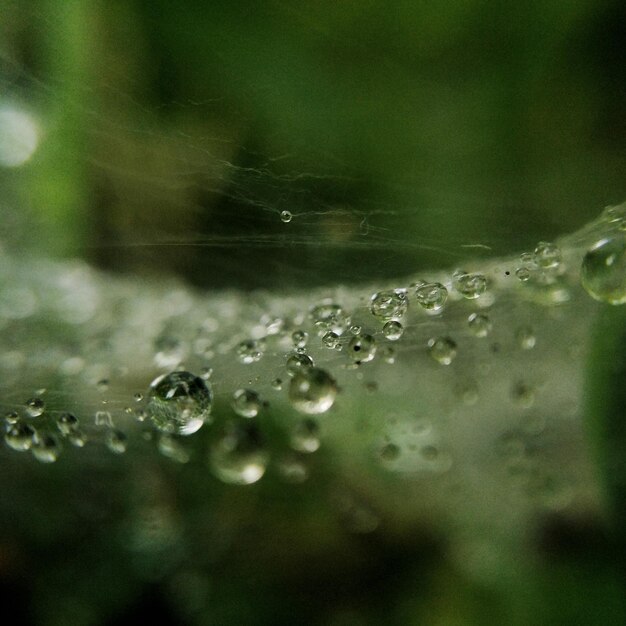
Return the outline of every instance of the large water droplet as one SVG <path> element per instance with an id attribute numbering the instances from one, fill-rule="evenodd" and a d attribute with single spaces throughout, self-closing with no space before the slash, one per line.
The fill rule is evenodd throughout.
<path id="1" fill-rule="evenodd" d="M 257 482 L 265 473 L 269 459 L 265 444 L 257 423 L 253 420 L 233 420 L 226 423 L 221 437 L 213 443 L 210 449 L 209 460 L 213 473 L 225 483 L 243 485 L 251 484 Z"/>
<path id="2" fill-rule="evenodd" d="M 287 359 L 286 364 L 286 368 L 287 372 L 290 376 L 294 376 L 298 373 L 306 369 L 314 366 L 313 360 L 309 355 L 297 353 L 292 355 Z"/>
<path id="3" fill-rule="evenodd" d="M 561 251 L 555 244 L 547 242 L 539 242 L 534 252 L 534 259 L 536 264 L 540 267 L 546 269 L 557 268 L 561 261 Z"/>
<path id="4" fill-rule="evenodd" d="M 317 368 L 309 368 L 293 376 L 291 381 L 289 391 L 289 398 L 292 405 L 299 411 L 308 414 L 318 414 L 323 413 L 330 409 L 335 400 L 337 392 L 337 385 L 334 379 L 324 370 Z"/>
<path id="5" fill-rule="evenodd" d="M 487 285 L 487 278 L 483 275 L 478 273 L 472 274 L 467 273 L 462 270 L 458 270 L 454 273 L 453 282 L 456 289 L 461 295 L 467 299 L 476 299 L 486 291 Z"/>
<path id="6" fill-rule="evenodd" d="M 37 417 L 43 414 L 45 408 L 45 404 L 41 398 L 36 397 L 29 399 L 26 403 L 26 412 L 28 416 L 33 417 Z"/>
<path id="7" fill-rule="evenodd" d="M 399 339 L 402 335 L 404 331 L 404 328 L 400 322 L 392 320 L 385 323 L 382 330 L 384 336 L 391 341 L 395 341 Z"/>
<path id="8" fill-rule="evenodd" d="M 330 330 L 338 334 L 342 334 L 348 326 L 350 322 L 350 318 L 344 309 L 338 304 L 324 302 L 313 307 L 310 312 L 310 317 L 316 327 L 322 331 L 326 331 Z"/>
<path id="9" fill-rule="evenodd" d="M 386 320 L 394 318 L 401 318 L 406 312 L 408 305 L 408 299 L 405 291 L 401 290 L 380 291 L 372 296 L 370 306 L 371 313 L 376 317 L 380 319 Z"/>
<path id="10" fill-rule="evenodd" d="M 67 436 L 73 431 L 78 428 L 79 422 L 77 417 L 71 413 L 63 413 L 57 418 L 56 422 L 58 428 L 62 434 Z"/>
<path id="11" fill-rule="evenodd" d="M 35 430 L 28 424 L 21 422 L 17 422 L 9 427 L 4 437 L 6 444 L 15 451 L 25 451 L 31 448 L 35 434 Z"/>
<path id="12" fill-rule="evenodd" d="M 34 435 L 31 448 L 31 452 L 38 461 L 45 463 L 51 463 L 56 461 L 61 451 L 61 445 L 58 439 L 53 435 L 45 433 L 41 434 L 37 433 Z"/>
<path id="13" fill-rule="evenodd" d="M 126 451 L 127 447 L 127 436 L 121 431 L 117 429 L 111 429 L 107 431 L 105 438 L 105 443 L 110 451 L 116 454 L 122 454 Z"/>
<path id="14" fill-rule="evenodd" d="M 626 250 L 625 237 L 620 235 L 615 237 L 603 239 L 594 245 L 586 254 L 583 260 L 581 272 L 581 279 L 583 287 L 594 299 L 614 305 L 626 304 Z"/>
<path id="15" fill-rule="evenodd" d="M 420 283 L 415 290 L 416 300 L 424 309 L 431 311 L 438 311 L 442 309 L 448 297 L 448 292 L 446 287 L 440 283 L 437 282 L 433 283 Z"/>
<path id="16" fill-rule="evenodd" d="M 150 385 L 149 394 L 150 399 L 147 407 L 147 411 L 156 427 L 160 430 L 172 434 L 189 435 L 196 432 L 203 424 L 209 420 L 212 403 L 212 394 L 210 386 L 200 377 L 185 371 L 177 371 L 156 378 Z"/>

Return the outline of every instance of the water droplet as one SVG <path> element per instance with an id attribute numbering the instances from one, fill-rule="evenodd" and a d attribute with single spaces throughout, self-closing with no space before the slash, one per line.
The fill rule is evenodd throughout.
<path id="1" fill-rule="evenodd" d="M 204 423 L 209 421 L 212 404 L 212 394 L 210 386 L 201 378 L 183 370 L 157 377 L 150 385 L 147 411 L 153 423 L 159 430 L 172 434 L 189 435 L 195 433 Z"/>
<path id="2" fill-rule="evenodd" d="M 391 346 L 385 346 L 382 350 L 382 356 L 384 361 L 389 364 L 395 364 L 396 353 L 395 349 Z"/>
<path id="3" fill-rule="evenodd" d="M 420 453 L 423 459 L 429 461 L 434 461 L 438 458 L 439 454 L 439 450 L 436 446 L 432 445 L 426 445 L 421 448 Z"/>
<path id="4" fill-rule="evenodd" d="M 548 242 L 539 242 L 534 252 L 534 259 L 536 264 L 540 267 L 546 269 L 557 268 L 561 261 L 561 251 L 555 244 Z"/>
<path id="5" fill-rule="evenodd" d="M 432 283 L 420 283 L 415 290 L 416 300 L 424 309 L 431 311 L 440 311 L 445 304 L 448 296 L 447 288 L 443 284 L 436 282 Z"/>
<path id="6" fill-rule="evenodd" d="M 515 275 L 521 282 L 526 282 L 530 279 L 531 275 L 531 271 L 529 268 L 525 267 L 521 267 L 517 269 L 516 268 Z"/>
<path id="7" fill-rule="evenodd" d="M 162 336 L 157 339 L 154 344 L 155 350 L 154 361 L 157 366 L 161 368 L 174 368 L 181 364 L 187 355 L 187 348 L 180 340 L 174 337 L 166 336 Z"/>
<path id="8" fill-rule="evenodd" d="M 309 418 L 305 418 L 297 423 L 292 430 L 290 441 L 292 448 L 298 451 L 306 453 L 311 453 L 316 451 L 320 448 L 319 429 L 319 425 L 316 420 Z"/>
<path id="9" fill-rule="evenodd" d="M 10 425 L 5 434 L 4 438 L 7 445 L 14 450 L 19 451 L 25 451 L 31 448 L 35 434 L 35 430 L 28 424 L 21 422 L 17 422 L 17 423 Z"/>
<path id="10" fill-rule="evenodd" d="M 56 461 L 61 451 L 61 445 L 58 439 L 53 435 L 46 433 L 41 434 L 37 433 L 34 436 L 32 441 L 31 452 L 37 460 L 43 463 L 51 463 Z"/>
<path id="11" fill-rule="evenodd" d="M 311 414 L 320 414 L 329 410 L 334 403 L 337 392 L 337 385 L 334 379 L 324 370 L 312 367 L 304 370 L 295 375 L 290 382 L 289 397 L 292 406 L 302 413 Z"/>
<path id="12" fill-rule="evenodd" d="M 288 223 L 292 220 L 293 216 L 291 212 L 287 210 L 283 210 L 280 214 L 280 218 L 283 223 Z"/>
<path id="13" fill-rule="evenodd" d="M 395 341 L 399 339 L 402 335 L 404 331 L 404 328 L 400 322 L 392 320 L 385 323 L 382 330 L 384 335 L 388 340 Z"/>
<path id="14" fill-rule="evenodd" d="M 45 409 L 45 405 L 42 399 L 37 397 L 29 399 L 26 403 L 26 412 L 29 417 L 37 417 L 43 414 Z"/>
<path id="15" fill-rule="evenodd" d="M 457 347 L 455 342 L 449 337 L 440 337 L 436 338 L 431 338 L 428 342 L 428 350 L 431 357 L 441 364 L 448 365 L 453 361 L 457 353 Z"/>
<path id="16" fill-rule="evenodd" d="M 358 325 L 352 325 L 349 330 L 352 335 L 356 336 L 360 334 L 362 330 L 362 327 Z"/>
<path id="17" fill-rule="evenodd" d="M 249 389 L 240 389 L 234 392 L 232 402 L 231 404 L 234 411 L 242 417 L 249 418 L 255 417 L 260 411 L 262 404 L 261 399 L 258 393 Z"/>
<path id="18" fill-rule="evenodd" d="M 295 330 L 292 335 L 292 341 L 295 348 L 304 348 L 307 344 L 309 336 L 307 332 L 302 330 Z"/>
<path id="19" fill-rule="evenodd" d="M 109 388 L 109 380 L 107 379 L 101 379 L 96 383 L 96 387 L 99 392 L 104 392 L 108 390 Z"/>
<path id="20" fill-rule="evenodd" d="M 272 380 L 271 384 L 272 388 L 278 391 L 282 389 L 283 380 L 279 378 L 276 378 Z"/>
<path id="21" fill-rule="evenodd" d="M 481 338 L 485 337 L 492 331 L 492 322 L 486 314 L 476 313 L 471 313 L 468 318 L 468 324 L 470 329 L 475 336 Z"/>
<path id="22" fill-rule="evenodd" d="M 110 412 L 106 411 L 96 411 L 94 418 L 96 427 L 103 427 L 110 428 L 113 426 L 113 422 L 112 417 Z"/>
<path id="23" fill-rule="evenodd" d="M 68 440 L 74 447 L 83 448 L 87 440 L 87 436 L 80 429 L 76 429 L 72 431 L 66 436 Z"/>
<path id="24" fill-rule="evenodd" d="M 189 461 L 190 455 L 183 445 L 176 436 L 166 433 L 162 433 L 158 440 L 157 447 L 160 453 L 164 456 L 179 463 L 186 463 Z"/>
<path id="25" fill-rule="evenodd" d="M 485 276 L 479 273 L 469 274 L 462 270 L 457 270 L 453 276 L 453 283 L 456 289 L 461 295 L 467 299 L 476 299 L 486 291 L 487 285 L 487 280 Z"/>
<path id="26" fill-rule="evenodd" d="M 241 485 L 256 483 L 265 473 L 269 459 L 263 438 L 257 424 L 254 420 L 237 421 L 233 420 L 226 423 L 221 437 L 213 443 L 210 449 L 209 460 L 214 474 L 225 483 Z"/>
<path id="27" fill-rule="evenodd" d="M 519 256 L 520 260 L 523 265 L 530 269 L 536 266 L 535 254 L 528 252 L 524 252 Z"/>
<path id="28" fill-rule="evenodd" d="M 289 376 L 294 376 L 298 373 L 306 369 L 313 367 L 314 365 L 313 360 L 309 355 L 296 353 L 292 355 L 287 359 L 286 364 L 286 369 Z"/>
<path id="29" fill-rule="evenodd" d="M 264 343 L 258 340 L 248 339 L 250 340 L 245 340 L 239 343 L 237 347 L 237 355 L 240 361 L 245 364 L 250 364 L 258 361 L 262 358 L 264 350 Z"/>
<path id="30" fill-rule="evenodd" d="M 296 484 L 300 484 L 306 481 L 309 476 L 309 471 L 303 460 L 292 454 L 290 454 L 281 456 L 276 463 L 276 467 L 281 478 L 286 482 Z"/>
<path id="31" fill-rule="evenodd" d="M 390 462 L 394 461 L 398 459 L 401 453 L 399 446 L 393 443 L 386 443 L 381 449 L 379 453 L 381 460 L 386 462 Z"/>
<path id="32" fill-rule="evenodd" d="M 109 429 L 106 434 L 105 439 L 105 443 L 108 449 L 112 452 L 116 454 L 122 454 L 126 451 L 127 447 L 127 436 L 122 431 L 115 429 Z"/>
<path id="33" fill-rule="evenodd" d="M 310 317 L 316 327 L 323 331 L 330 330 L 338 334 L 342 334 L 348 326 L 350 322 L 350 317 L 340 305 L 332 303 L 322 303 L 312 308 L 310 312 Z"/>
<path id="34" fill-rule="evenodd" d="M 529 408 L 533 405 L 535 397 L 535 393 L 532 387 L 523 382 L 518 382 L 512 387 L 511 395 L 514 402 L 523 408 Z"/>
<path id="35" fill-rule="evenodd" d="M 77 417 L 71 413 L 63 413 L 56 419 L 57 426 L 60 432 L 64 435 L 68 435 L 78 427 L 79 421 Z"/>
<path id="36" fill-rule="evenodd" d="M 339 335 L 332 331 L 328 331 L 323 335 L 322 340 L 324 346 L 330 349 L 336 349 L 340 344 L 339 339 Z"/>
<path id="37" fill-rule="evenodd" d="M 380 291 L 372 296 L 370 306 L 371 313 L 376 317 L 383 320 L 388 320 L 394 318 L 402 318 L 406 312 L 408 305 L 408 299 L 405 291 L 401 290 Z"/>
<path id="38" fill-rule="evenodd" d="M 371 335 L 363 334 L 352 338 L 348 344 L 348 352 L 355 361 L 359 363 L 369 362 L 374 358 L 376 351 L 376 344 L 374 339 Z"/>
<path id="39" fill-rule="evenodd" d="M 530 350 L 535 346 L 536 342 L 536 337 L 533 328 L 529 326 L 523 326 L 518 328 L 516 332 L 516 340 L 521 349 Z"/>
<path id="40" fill-rule="evenodd" d="M 133 396 L 133 397 L 136 402 L 140 402 L 143 401 L 144 397 L 144 395 L 140 392 L 136 392 Z"/>
<path id="41" fill-rule="evenodd" d="M 19 420 L 19 416 L 17 412 L 15 411 L 10 411 L 5 414 L 4 418 L 6 423 L 10 425 L 16 424 Z"/>
<path id="42" fill-rule="evenodd" d="M 624 236 L 603 239 L 594 245 L 586 254 L 583 260 L 581 272 L 581 280 L 584 288 L 590 296 L 599 301 L 615 305 L 626 303 L 626 240 Z"/>

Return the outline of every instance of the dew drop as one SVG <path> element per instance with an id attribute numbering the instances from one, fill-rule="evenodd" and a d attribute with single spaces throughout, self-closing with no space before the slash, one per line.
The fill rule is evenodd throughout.
<path id="1" fill-rule="evenodd" d="M 45 409 L 45 405 L 42 399 L 37 397 L 29 399 L 26 403 L 26 412 L 29 417 L 37 417 L 43 414 Z"/>
<path id="2" fill-rule="evenodd" d="M 71 413 L 63 413 L 57 418 L 56 423 L 59 430 L 63 435 L 67 436 L 78 427 L 79 421 L 77 417 Z"/>
<path id="3" fill-rule="evenodd" d="M 306 369 L 313 367 L 314 365 L 313 360 L 309 355 L 297 353 L 290 356 L 287 360 L 286 365 L 286 369 L 289 376 L 294 376 L 298 373 Z"/>
<path id="4" fill-rule="evenodd" d="M 529 326 L 523 326 L 518 328 L 515 335 L 516 340 L 520 348 L 524 350 L 529 350 L 533 348 L 536 344 L 536 337 L 533 328 Z"/>
<path id="5" fill-rule="evenodd" d="M 299 452 L 310 453 L 317 451 L 320 446 L 319 431 L 320 431 L 318 422 L 314 419 L 310 418 L 305 418 L 297 423 L 292 430 L 290 440 L 291 447 Z"/>
<path id="6" fill-rule="evenodd" d="M 583 260 L 581 272 L 581 281 L 584 288 L 591 297 L 599 301 L 615 305 L 626 304 L 626 241 L 624 235 L 600 240 L 586 254 Z"/>
<path id="7" fill-rule="evenodd" d="M 280 214 L 280 218 L 283 223 L 288 223 L 292 221 L 293 216 L 291 212 L 287 210 L 283 210 Z"/>
<path id="8" fill-rule="evenodd" d="M 457 352 L 457 347 L 455 342 L 449 337 L 439 337 L 437 338 L 431 338 L 428 342 L 428 350 L 431 357 L 439 363 L 443 365 L 449 365 L 455 359 Z"/>
<path id="9" fill-rule="evenodd" d="M 257 392 L 249 389 L 240 389 L 234 392 L 231 404 L 232 407 L 235 412 L 242 417 L 249 418 L 255 417 L 260 411 L 262 404 L 261 398 Z"/>
<path id="10" fill-rule="evenodd" d="M 330 349 L 337 349 L 338 346 L 340 346 L 339 338 L 338 334 L 332 331 L 327 331 L 322 338 L 322 342 L 324 346 Z"/>
<path id="11" fill-rule="evenodd" d="M 25 451 L 31 448 L 35 434 L 35 430 L 28 424 L 20 422 L 10 425 L 4 436 L 5 442 L 9 447 L 16 451 Z"/>
<path id="12" fill-rule="evenodd" d="M 189 435 L 194 433 L 201 428 L 204 423 L 209 421 L 212 404 L 212 394 L 210 386 L 200 377 L 186 371 L 178 371 L 157 377 L 150 385 L 147 411 L 153 423 L 159 430 L 172 434 Z"/>
<path id="13" fill-rule="evenodd" d="M 271 384 L 272 388 L 278 391 L 282 390 L 282 386 L 283 382 L 281 378 L 276 378 L 272 380 Z"/>
<path id="14" fill-rule="evenodd" d="M 483 338 L 487 336 L 492 331 L 492 323 L 490 319 L 486 314 L 476 313 L 471 313 L 468 318 L 468 324 L 471 331 L 476 337 Z"/>
<path id="15" fill-rule="evenodd" d="M 59 441 L 55 436 L 46 433 L 42 434 L 36 433 L 34 436 L 32 441 L 31 452 L 37 460 L 43 463 L 51 463 L 56 461 L 61 451 L 61 445 Z"/>
<path id="16" fill-rule="evenodd" d="M 304 348 L 307 344 L 309 336 L 307 332 L 302 330 L 295 330 L 292 335 L 292 341 L 295 348 Z"/>
<path id="17" fill-rule="evenodd" d="M 133 397 L 136 402 L 140 402 L 143 401 L 144 398 L 143 393 L 139 392 L 136 392 L 133 396 Z"/>
<path id="18" fill-rule="evenodd" d="M 340 305 L 332 303 L 323 303 L 313 307 L 310 312 L 310 317 L 315 326 L 322 331 L 326 331 L 330 330 L 338 334 L 342 334 L 346 329 L 350 322 L 350 318 L 344 309 Z"/>
<path id="19" fill-rule="evenodd" d="M 517 269 L 516 268 L 515 275 L 521 282 L 526 282 L 530 279 L 531 275 L 531 271 L 529 268 L 525 267 L 521 267 Z"/>
<path id="20" fill-rule="evenodd" d="M 179 463 L 188 463 L 190 456 L 186 449 L 176 436 L 166 433 L 162 433 L 158 440 L 157 448 L 160 453 L 167 458 Z"/>
<path id="21" fill-rule="evenodd" d="M 337 385 L 334 379 L 324 370 L 313 367 L 304 370 L 298 373 L 291 379 L 289 390 L 289 399 L 293 407 L 302 413 L 311 414 L 320 414 L 329 410 L 334 403 L 337 393 Z"/>
<path id="22" fill-rule="evenodd" d="M 17 412 L 15 411 L 10 411 L 5 414 L 4 418 L 7 424 L 11 425 L 16 424 L 19 420 L 19 416 Z"/>
<path id="23" fill-rule="evenodd" d="M 70 432 L 67 436 L 67 440 L 75 447 L 80 448 L 84 447 L 84 446 L 87 441 L 87 437 L 84 432 L 79 429 L 75 429 Z"/>
<path id="24" fill-rule="evenodd" d="M 388 340 L 395 341 L 401 338 L 404 331 L 404 328 L 400 322 L 392 320 L 385 323 L 382 330 L 384 335 Z"/>
<path id="25" fill-rule="evenodd" d="M 379 292 L 373 295 L 371 299 L 370 306 L 371 313 L 379 319 L 386 320 L 403 317 L 406 312 L 408 305 L 408 299 L 405 291 L 401 290 L 389 290 Z"/>
<path id="26" fill-rule="evenodd" d="M 126 451 L 127 447 L 127 436 L 121 431 L 117 429 L 109 429 L 106 434 L 105 439 L 105 443 L 108 449 L 112 452 L 116 454 L 122 454 Z"/>
<path id="27" fill-rule="evenodd" d="M 557 268 L 561 261 L 561 251 L 554 243 L 546 242 L 539 242 L 534 251 L 534 262 L 540 267 L 546 269 Z"/>
<path id="28" fill-rule="evenodd" d="M 351 339 L 348 345 L 348 352 L 355 361 L 359 363 L 369 362 L 374 358 L 376 351 L 376 344 L 374 338 L 368 334 L 362 334 Z"/>
<path id="29" fill-rule="evenodd" d="M 456 289 L 461 295 L 467 299 L 476 299 L 486 291 L 487 285 L 487 280 L 485 276 L 479 273 L 471 274 L 467 273 L 462 270 L 457 270 L 453 276 L 453 283 Z"/>
<path id="30" fill-rule="evenodd" d="M 381 460 L 387 462 L 391 462 L 397 460 L 400 456 L 401 451 L 398 445 L 391 443 L 386 443 L 381 449 L 379 453 Z"/>
<path id="31" fill-rule="evenodd" d="M 264 346 L 263 342 L 256 340 L 248 339 L 250 340 L 245 340 L 239 343 L 236 350 L 238 358 L 243 364 L 250 364 L 258 361 L 263 357 Z"/>
<path id="32" fill-rule="evenodd" d="M 423 308 L 429 311 L 440 311 L 445 304 L 448 296 L 447 288 L 441 283 L 436 282 L 434 283 L 420 283 L 415 290 L 416 300 Z"/>
<path id="33" fill-rule="evenodd" d="M 253 420 L 238 421 L 232 420 L 225 424 L 223 432 L 220 438 L 214 442 L 210 449 L 209 456 L 210 465 L 214 474 L 222 481 L 229 484 L 245 485 L 254 483 L 261 479 L 266 470 L 269 458 L 258 424 Z"/>

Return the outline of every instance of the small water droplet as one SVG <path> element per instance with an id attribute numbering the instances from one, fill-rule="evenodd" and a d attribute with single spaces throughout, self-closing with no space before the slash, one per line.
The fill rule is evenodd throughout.
<path id="1" fill-rule="evenodd" d="M 292 454 L 287 454 L 280 457 L 276 463 L 276 468 L 281 478 L 286 482 L 294 484 L 300 484 L 306 481 L 309 476 L 309 471 L 303 460 L 296 455 Z"/>
<path id="2" fill-rule="evenodd" d="M 540 267 L 545 269 L 549 269 L 558 267 L 561 261 L 561 250 L 553 243 L 543 241 L 538 243 L 534 251 L 534 259 L 536 264 Z"/>
<path id="3" fill-rule="evenodd" d="M 176 436 L 168 433 L 162 433 L 158 439 L 157 448 L 162 455 L 178 463 L 186 463 L 189 461 L 190 455 L 181 442 Z"/>
<path id="4" fill-rule="evenodd" d="M 384 335 L 388 340 L 395 341 L 401 338 L 404 331 L 404 328 L 400 322 L 392 320 L 385 323 L 382 330 Z"/>
<path id="5" fill-rule="evenodd" d="M 366 334 L 362 334 L 351 339 L 348 345 L 348 352 L 355 361 L 359 363 L 369 362 L 374 358 L 376 351 L 376 344 L 374 338 L 370 335 Z"/>
<path id="6" fill-rule="evenodd" d="M 109 388 L 109 380 L 107 379 L 101 379 L 96 383 L 96 387 L 98 391 L 102 393 L 107 391 Z"/>
<path id="7" fill-rule="evenodd" d="M 231 405 L 234 411 L 242 417 L 249 418 L 255 417 L 260 411 L 262 404 L 261 398 L 257 392 L 249 389 L 240 389 L 234 392 Z"/>
<path id="8" fill-rule="evenodd" d="M 288 223 L 292 221 L 293 216 L 291 212 L 287 210 L 283 210 L 280 214 L 280 218 L 283 223 Z"/>
<path id="9" fill-rule="evenodd" d="M 523 382 L 518 382 L 513 385 L 511 392 L 512 400 L 522 408 L 530 408 L 534 403 L 535 397 L 535 393 L 532 387 Z"/>
<path id="10" fill-rule="evenodd" d="M 6 423 L 10 425 L 16 424 L 19 420 L 19 414 L 15 411 L 10 411 L 6 413 L 5 414 L 4 418 Z"/>
<path id="11" fill-rule="evenodd" d="M 36 417 L 40 416 L 44 413 L 45 409 L 45 404 L 41 398 L 37 397 L 34 397 L 26 401 L 26 412 L 29 417 Z"/>
<path id="12" fill-rule="evenodd" d="M 61 451 L 61 445 L 58 439 L 54 436 L 48 433 L 36 433 L 33 438 L 31 449 L 32 455 L 39 461 L 43 463 L 51 463 L 56 461 Z"/>
<path id="13" fill-rule="evenodd" d="M 154 362 L 159 368 L 174 368 L 180 365 L 187 356 L 187 348 L 179 339 L 169 336 L 162 336 L 156 339 L 154 346 L 155 347 Z"/>
<path id="14" fill-rule="evenodd" d="M 330 330 L 340 335 L 346 330 L 350 322 L 350 318 L 344 309 L 340 305 L 333 303 L 327 303 L 325 302 L 313 307 L 310 312 L 310 317 L 316 327 L 322 331 L 326 331 Z"/>
<path id="15" fill-rule="evenodd" d="M 248 339 L 250 340 L 245 340 L 239 343 L 237 347 L 237 355 L 240 361 L 245 364 L 250 364 L 258 361 L 262 358 L 264 350 L 264 343 L 258 340 Z"/>
<path id="16" fill-rule="evenodd" d="M 380 449 L 379 454 L 382 461 L 388 462 L 392 462 L 398 459 L 401 453 L 399 446 L 393 443 L 387 443 Z"/>
<path id="17" fill-rule="evenodd" d="M 276 378 L 272 380 L 271 384 L 272 388 L 278 391 L 282 390 L 282 386 L 283 382 L 281 378 Z"/>
<path id="18" fill-rule="evenodd" d="M 385 363 L 391 364 L 395 364 L 396 353 L 395 349 L 391 346 L 386 346 L 382 348 L 381 354 L 382 352 L 382 357 Z"/>
<path id="19" fill-rule="evenodd" d="M 461 270 L 457 270 L 453 275 L 453 283 L 455 288 L 461 295 L 467 299 L 476 299 L 486 291 L 487 285 L 487 280 L 484 275 L 477 273 L 471 274 Z"/>
<path id="20" fill-rule="evenodd" d="M 470 329 L 475 336 L 481 338 L 485 337 L 492 331 L 492 323 L 490 319 L 486 314 L 478 313 L 471 313 L 468 318 L 468 324 Z"/>
<path id="21" fill-rule="evenodd" d="M 370 306 L 371 313 L 379 319 L 386 320 L 403 317 L 406 312 L 408 305 L 408 300 L 406 292 L 402 290 L 389 290 L 379 292 L 373 295 L 371 299 Z"/>
<path id="22" fill-rule="evenodd" d="M 518 328 L 516 332 L 516 340 L 521 349 L 528 350 L 533 349 L 536 344 L 536 337 L 533 328 L 529 326 L 523 326 Z"/>
<path id="23" fill-rule="evenodd" d="M 521 282 L 526 282 L 530 279 L 531 275 L 531 271 L 529 268 L 525 267 L 521 267 L 517 269 L 516 268 L 515 275 Z"/>
<path id="24" fill-rule="evenodd" d="M 189 372 L 183 371 L 179 371 L 160 376 L 151 383 L 149 391 L 149 402 L 147 406 L 147 411 L 153 423 L 159 430 L 172 434 L 189 435 L 194 433 L 201 428 L 204 423 L 209 421 L 212 404 L 212 392 L 210 386 L 201 378 Z"/>
<path id="25" fill-rule="evenodd" d="M 437 338 L 431 338 L 428 342 L 428 350 L 431 357 L 439 363 L 443 365 L 449 365 L 455 359 L 457 352 L 457 347 L 455 342 L 449 337 L 439 337 Z"/>
<path id="26" fill-rule="evenodd" d="M 332 331 L 327 331 L 322 338 L 322 342 L 324 346 L 330 349 L 336 349 L 340 344 L 339 339 L 339 335 Z"/>
<path id="27" fill-rule="evenodd" d="M 213 472 L 219 479 L 228 484 L 247 485 L 257 482 L 265 473 L 269 459 L 263 438 L 256 421 L 247 419 L 243 421 L 233 420 L 226 423 L 221 437 L 213 443 L 210 449 L 209 460 Z"/>
<path id="28" fill-rule="evenodd" d="M 295 348 L 304 348 L 307 344 L 309 337 L 307 332 L 302 330 L 297 330 L 292 333 L 292 341 Z"/>
<path id="29" fill-rule="evenodd" d="M 122 454 L 126 451 L 127 447 L 127 436 L 121 431 L 117 429 L 109 429 L 106 434 L 105 439 L 105 443 L 108 449 L 112 452 L 116 454 Z"/>
<path id="30" fill-rule="evenodd" d="M 79 421 L 77 417 L 71 413 L 63 413 L 56 419 L 57 426 L 60 432 L 64 435 L 68 435 L 78 427 Z"/>
<path id="31" fill-rule="evenodd" d="M 301 371 L 314 366 L 313 360 L 309 355 L 297 353 L 290 356 L 287 360 L 286 365 L 286 369 L 289 376 L 294 376 Z"/>
<path id="32" fill-rule="evenodd" d="M 319 431 L 320 431 L 318 422 L 311 418 L 306 418 L 297 422 L 291 433 L 290 443 L 293 449 L 304 453 L 311 453 L 317 451 L 320 446 Z"/>
<path id="33" fill-rule="evenodd" d="M 334 403 L 337 393 L 337 385 L 334 379 L 324 370 L 312 367 L 304 370 L 296 374 L 290 382 L 289 397 L 292 406 L 302 413 L 311 414 L 320 414 L 329 410 Z"/>
<path id="34" fill-rule="evenodd" d="M 416 300 L 423 308 L 429 311 L 440 311 L 445 305 L 448 295 L 447 289 L 443 284 L 436 282 L 432 283 L 419 283 L 415 291 Z"/>
<path id="35" fill-rule="evenodd" d="M 140 402 L 143 401 L 144 397 L 143 393 L 139 392 L 136 392 L 133 396 L 133 397 L 136 402 Z"/>
<path id="36" fill-rule="evenodd" d="M 626 237 L 620 236 L 600 240 L 587 252 L 583 260 L 581 272 L 581 281 L 584 288 L 591 297 L 599 301 L 615 305 L 626 304 Z"/>
<path id="37" fill-rule="evenodd" d="M 31 448 L 35 434 L 35 430 L 28 424 L 22 422 L 18 422 L 9 426 L 4 436 L 5 442 L 9 447 L 16 451 L 25 451 Z"/>

